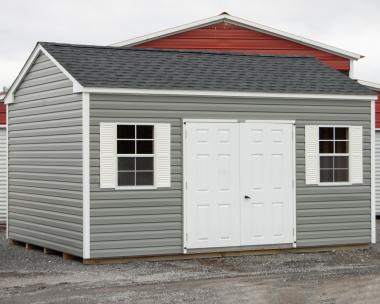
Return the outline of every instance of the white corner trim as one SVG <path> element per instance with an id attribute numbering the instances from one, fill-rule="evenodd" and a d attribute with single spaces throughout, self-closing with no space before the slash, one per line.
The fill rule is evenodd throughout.
<path id="1" fill-rule="evenodd" d="M 375 135 L 375 100 L 371 101 L 371 167 L 370 165 L 371 171 L 371 243 L 375 244 L 376 242 L 376 196 L 375 181 L 376 177 L 375 170 Z"/>
<path id="2" fill-rule="evenodd" d="M 359 83 L 370 88 L 375 90 L 376 91 L 380 91 L 380 83 L 376 83 L 362 80 L 357 80 L 358 82 Z"/>
<path id="3" fill-rule="evenodd" d="M 9 172 L 8 165 L 9 163 L 8 158 L 9 154 L 8 135 L 9 130 L 8 125 L 8 106 L 5 106 L 6 110 L 6 154 L 6 239 L 10 238 L 9 237 L 9 226 L 8 219 L 9 205 L 8 201 L 9 193 L 8 195 L 9 187 L 9 181 L 8 183 L 9 177 Z"/>
<path id="4" fill-rule="evenodd" d="M 369 101 L 378 98 L 374 95 L 348 95 L 326 94 L 311 94 L 289 93 L 244 92 L 226 91 L 213 91 L 191 90 L 172 90 L 150 89 L 136 89 L 112 88 L 84 87 L 80 92 L 96 93 L 101 94 L 120 94 L 143 95 L 155 95 L 178 96 L 193 96 L 216 97 L 232 97 L 255 98 L 268 98 L 291 99 L 320 99 L 343 100 L 358 100 Z"/>
<path id="5" fill-rule="evenodd" d="M 350 65 L 349 65 L 350 67 L 349 72 L 349 76 L 351 79 L 355 79 L 354 76 L 354 60 L 352 59 L 350 59 Z"/>
<path id="6" fill-rule="evenodd" d="M 83 177 L 82 181 L 83 187 L 83 206 L 82 204 L 83 212 L 83 259 L 90 259 L 90 141 L 89 128 L 90 130 L 89 121 L 89 107 L 90 93 L 83 93 L 82 96 L 82 159 Z"/>
<path id="7" fill-rule="evenodd" d="M 39 44 L 38 44 L 33 50 L 20 72 L 11 86 L 5 97 L 4 102 L 5 104 L 9 104 L 14 102 L 14 93 L 24 78 L 34 62 L 40 53 L 42 53 L 48 57 L 61 71 L 63 73 L 72 81 L 73 85 L 73 93 L 80 92 L 84 89 L 75 78 L 64 68 L 60 65 L 56 59 L 52 56 Z"/>
<path id="8" fill-rule="evenodd" d="M 292 179 L 293 179 L 292 183 L 293 189 L 292 188 L 293 202 L 293 242 L 292 247 L 295 248 L 297 247 L 297 215 L 296 217 L 297 211 L 297 205 L 296 200 L 297 202 L 296 189 L 296 138 L 296 129 L 295 120 L 292 127 L 292 146 L 293 144 L 292 151 L 292 163 L 293 161 L 292 168 Z"/>
<path id="9" fill-rule="evenodd" d="M 143 43 L 175 34 L 194 29 L 218 22 L 225 21 L 253 30 L 261 32 L 289 40 L 331 53 L 350 59 L 354 59 L 357 60 L 365 56 L 341 49 L 309 39 L 276 29 L 264 25 L 226 14 L 220 14 L 222 15 L 215 16 L 179 26 L 156 32 L 146 35 L 112 44 L 110 45 L 115 47 L 130 46 Z"/>

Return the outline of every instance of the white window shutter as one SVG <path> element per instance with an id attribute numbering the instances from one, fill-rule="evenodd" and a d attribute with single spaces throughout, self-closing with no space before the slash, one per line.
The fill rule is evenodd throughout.
<path id="1" fill-rule="evenodd" d="M 350 134 L 349 140 L 350 140 L 349 150 L 350 156 L 350 179 L 351 183 L 363 183 L 363 145 L 362 130 L 362 126 L 351 126 L 349 130 Z"/>
<path id="2" fill-rule="evenodd" d="M 170 138 L 171 134 L 171 128 L 170 124 L 163 123 L 155 124 L 155 178 L 155 187 L 170 187 L 171 183 L 171 146 L 170 148 L 171 142 Z"/>
<path id="3" fill-rule="evenodd" d="M 116 184 L 116 123 L 100 123 L 100 188 L 115 188 Z"/>
<path id="4" fill-rule="evenodd" d="M 319 161 L 318 157 L 319 153 L 318 151 L 319 143 L 319 137 L 318 139 L 319 133 L 318 126 L 312 125 L 306 125 L 305 128 L 305 168 L 306 184 L 318 184 L 319 180 Z"/>

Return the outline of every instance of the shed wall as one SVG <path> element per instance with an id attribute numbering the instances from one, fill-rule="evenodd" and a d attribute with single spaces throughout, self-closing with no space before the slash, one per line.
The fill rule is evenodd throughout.
<path id="1" fill-rule="evenodd" d="M 91 258 L 157 254 L 173 254 L 182 252 L 183 219 L 182 214 L 182 118 L 247 119 L 296 120 L 296 150 L 297 246 L 308 246 L 362 243 L 370 243 L 370 164 L 370 102 L 357 101 L 299 100 L 269 100 L 232 98 L 153 96 L 133 96 L 90 94 L 90 169 L 91 197 L 90 210 Z M 171 123 L 171 140 L 172 184 L 170 189 L 146 190 L 119 190 L 99 188 L 99 122 L 160 122 Z M 305 185 L 304 128 L 305 124 L 363 125 L 363 153 L 364 183 L 359 185 L 326 187 Z"/>
<path id="2" fill-rule="evenodd" d="M 15 102 L 9 105 L 9 238 L 76 255 L 82 257 L 82 94 L 72 94 L 72 82 L 44 55 L 40 55 L 36 60 L 15 93 Z"/>

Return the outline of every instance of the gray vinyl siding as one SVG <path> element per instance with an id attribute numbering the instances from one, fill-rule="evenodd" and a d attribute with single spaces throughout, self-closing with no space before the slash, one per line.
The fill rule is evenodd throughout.
<path id="1" fill-rule="evenodd" d="M 376 206 L 376 214 L 380 216 L 380 130 L 375 132 L 375 188 Z"/>
<path id="2" fill-rule="evenodd" d="M 297 246 L 306 246 L 363 243 L 370 243 L 370 102 L 362 101 L 294 100 L 270 100 L 235 98 L 153 96 L 133 96 L 90 94 L 90 147 L 91 219 L 91 258 L 102 257 L 181 253 L 183 249 L 182 184 L 182 118 L 296 120 L 296 191 L 297 207 L 296 215 Z M 99 188 L 99 122 L 160 122 L 171 123 L 172 186 L 168 189 L 146 190 L 116 190 Z M 305 185 L 305 152 L 304 127 L 309 124 L 363 125 L 364 184 L 346 186 L 328 186 Z"/>
<path id="3" fill-rule="evenodd" d="M 6 197 L 6 164 L 6 128 L 2 127 L 4 128 L 0 128 L 0 224 L 5 224 L 6 222 L 6 214 L 7 210 Z"/>
<path id="4" fill-rule="evenodd" d="M 9 238 L 75 255 L 82 256 L 82 100 L 81 94 L 72 94 L 72 82 L 44 55 L 40 55 L 36 60 L 15 93 L 15 102 L 9 105 Z"/>

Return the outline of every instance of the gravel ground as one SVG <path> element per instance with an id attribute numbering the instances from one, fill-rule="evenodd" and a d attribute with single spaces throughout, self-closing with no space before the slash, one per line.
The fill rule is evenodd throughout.
<path id="1" fill-rule="evenodd" d="M 133 262 L 117 265 L 83 265 L 77 261 L 68 261 L 54 255 L 45 255 L 39 250 L 26 250 L 20 246 L 9 245 L 2 232 L 0 238 L 0 303 L 156 303 L 258 303 L 380 303 L 380 245 L 373 246 L 368 250 L 358 250 L 303 254 L 282 254 L 262 256 L 252 256 L 165 262 Z"/>

